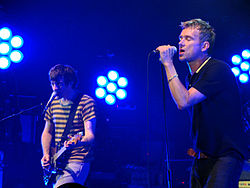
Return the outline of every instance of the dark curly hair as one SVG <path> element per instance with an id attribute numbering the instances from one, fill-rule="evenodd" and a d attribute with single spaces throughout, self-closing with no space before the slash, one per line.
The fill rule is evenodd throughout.
<path id="1" fill-rule="evenodd" d="M 72 83 L 72 87 L 75 88 L 76 88 L 77 84 L 77 74 L 76 70 L 69 65 L 66 65 L 58 64 L 56 65 L 50 69 L 49 74 L 49 80 L 52 81 L 57 81 L 62 78 L 64 79 L 64 82 L 67 86 L 70 83 Z"/>

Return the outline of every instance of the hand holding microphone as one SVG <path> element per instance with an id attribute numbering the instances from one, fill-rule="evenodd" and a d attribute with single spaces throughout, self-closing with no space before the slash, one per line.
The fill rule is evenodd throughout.
<path id="1" fill-rule="evenodd" d="M 156 52 L 160 54 L 160 61 L 165 65 L 172 63 L 173 63 L 173 57 L 176 52 L 177 52 L 177 48 L 174 46 L 166 45 L 162 45 L 164 46 L 160 46 L 153 52 L 157 51 Z"/>

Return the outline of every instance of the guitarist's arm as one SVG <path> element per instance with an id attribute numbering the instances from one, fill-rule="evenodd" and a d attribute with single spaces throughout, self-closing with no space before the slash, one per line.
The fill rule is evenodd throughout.
<path id="1" fill-rule="evenodd" d="M 85 143 L 86 145 L 90 145 L 94 142 L 95 136 L 95 131 L 96 119 L 94 118 L 92 119 L 84 122 L 85 126 L 84 125 L 85 129 L 85 135 L 82 137 L 81 142 Z"/>
<path id="2" fill-rule="evenodd" d="M 41 160 L 42 166 L 45 167 L 50 165 L 50 150 L 52 138 L 53 130 L 54 125 L 49 121 L 46 121 L 44 130 L 43 131 L 41 139 L 42 146 L 43 152 L 43 156 Z"/>
<path id="3" fill-rule="evenodd" d="M 95 129 L 96 119 L 94 118 L 90 120 L 84 122 L 85 136 L 75 135 L 75 141 L 65 141 L 64 145 L 65 147 L 80 146 L 87 146 L 91 145 L 94 141 L 95 137 Z"/>

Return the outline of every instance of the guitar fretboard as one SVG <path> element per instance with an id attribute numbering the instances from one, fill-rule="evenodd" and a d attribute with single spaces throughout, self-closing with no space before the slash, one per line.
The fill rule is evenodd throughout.
<path id="1" fill-rule="evenodd" d="M 63 146 L 53 157 L 53 160 L 54 162 L 65 152 L 66 148 L 66 147 Z"/>

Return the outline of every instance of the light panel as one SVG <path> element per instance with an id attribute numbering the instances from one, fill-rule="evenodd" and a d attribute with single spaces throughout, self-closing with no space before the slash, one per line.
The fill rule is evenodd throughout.
<path id="1" fill-rule="evenodd" d="M 232 63 L 235 65 L 239 65 L 240 64 L 242 60 L 240 56 L 238 55 L 234 55 L 232 58 Z"/>
<path id="2" fill-rule="evenodd" d="M 8 69 L 9 68 L 11 63 L 10 62 L 9 58 L 5 57 L 0 57 L 0 69 Z"/>
<path id="3" fill-rule="evenodd" d="M 112 70 L 108 72 L 108 77 L 110 81 L 116 81 L 119 77 L 119 75 L 117 71 Z"/>
<path id="4" fill-rule="evenodd" d="M 9 40 L 11 38 L 12 34 L 11 30 L 9 28 L 5 27 L 1 29 L 0 30 L 0 38 L 3 40 Z"/>
<path id="5" fill-rule="evenodd" d="M 11 48 L 10 44 L 6 42 L 2 42 L 1 44 L 0 42 L 0 54 L 5 55 L 7 55 L 9 52 L 10 54 Z"/>
<path id="6" fill-rule="evenodd" d="M 99 76 L 97 79 L 97 82 L 100 87 L 106 87 L 107 83 L 108 85 L 108 81 L 107 77 L 103 76 Z"/>
<path id="7" fill-rule="evenodd" d="M 124 88 L 128 85 L 128 81 L 127 78 L 123 77 L 120 77 L 117 82 L 119 86 L 119 87 Z"/>
<path id="8" fill-rule="evenodd" d="M 12 47 L 17 48 L 21 48 L 23 45 L 23 40 L 21 36 L 16 36 L 12 37 L 12 38 L 10 42 L 12 46 Z"/>
<path id="9" fill-rule="evenodd" d="M 250 59 L 250 50 L 248 49 L 246 49 L 242 51 L 242 57 L 247 60 L 248 59 Z"/>
<path id="10" fill-rule="evenodd" d="M 108 105 L 112 105 L 115 104 L 116 100 L 115 96 L 111 94 L 108 94 L 105 98 L 105 100 Z"/>
<path id="11" fill-rule="evenodd" d="M 11 52 L 10 56 L 9 56 L 12 62 L 17 63 L 21 62 L 23 58 L 23 56 L 22 52 L 18 50 L 15 50 Z"/>
<path id="12" fill-rule="evenodd" d="M 119 79 L 119 74 L 118 72 L 114 70 L 110 70 L 107 74 L 107 77 L 102 75 L 103 76 L 99 76 L 97 79 L 98 88 L 96 88 L 95 93 L 96 97 L 100 99 L 101 99 L 105 98 L 105 102 L 109 105 L 111 105 L 115 104 L 117 100 L 115 99 L 124 100 L 127 96 L 127 91 L 123 88 L 127 87 L 128 83 L 128 82 L 127 78 L 123 77 L 120 77 Z"/>
<path id="13" fill-rule="evenodd" d="M 126 90 L 122 89 L 118 89 L 120 90 L 117 90 L 116 95 L 118 99 L 122 100 L 126 98 L 127 97 L 127 93 Z"/>
<path id="14" fill-rule="evenodd" d="M 102 88 L 100 88 L 100 87 L 96 89 L 95 93 L 98 98 L 102 99 L 106 97 L 106 90 Z"/>
<path id="15" fill-rule="evenodd" d="M 247 83 L 249 79 L 249 76 L 245 73 L 244 73 L 240 75 L 239 78 L 240 82 L 243 83 Z"/>
<path id="16" fill-rule="evenodd" d="M 248 71 L 250 66 L 248 62 L 246 61 L 245 61 L 241 63 L 240 66 L 242 71 Z"/>

